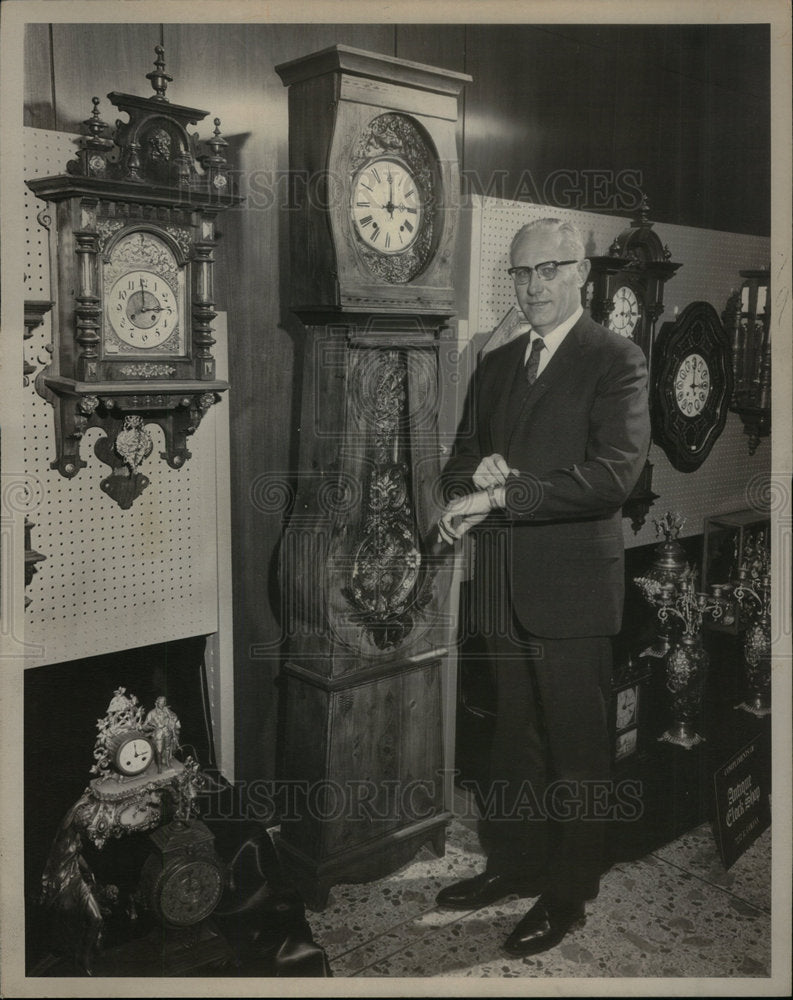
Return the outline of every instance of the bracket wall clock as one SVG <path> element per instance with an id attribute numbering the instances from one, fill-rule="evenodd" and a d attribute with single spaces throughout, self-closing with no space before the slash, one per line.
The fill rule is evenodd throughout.
<path id="1" fill-rule="evenodd" d="M 240 200 L 230 193 L 230 180 L 218 118 L 205 155 L 195 152 L 196 138 L 187 128 L 203 120 L 209 112 L 170 103 L 164 94 L 172 77 L 166 74 L 162 47 L 156 47 L 155 70 L 147 74 L 155 93 L 147 98 L 113 92 L 107 97 L 129 120 L 118 120 L 110 139 L 95 96 L 77 157 L 64 174 L 27 181 L 36 196 L 55 206 L 57 238 L 49 240 L 54 280 L 53 361 L 36 379 L 37 390 L 54 406 L 57 456 L 52 466 L 69 479 L 87 464 L 80 456 L 80 440 L 91 426 L 106 431 L 94 450 L 113 471 L 100 485 L 123 509 L 129 507 L 150 481 L 138 469 L 154 446 L 145 424 L 156 423 L 164 430 L 166 447 L 161 456 L 176 470 L 191 456 L 186 441 L 228 385 L 216 378 L 212 330 L 214 311 L 213 273 L 217 240 L 216 216 Z M 47 225 L 46 210 L 38 218 Z"/>
<path id="2" fill-rule="evenodd" d="M 682 265 L 671 261 L 671 252 L 661 241 L 648 218 L 649 210 L 647 199 L 643 197 L 638 214 L 629 227 L 622 231 L 611 244 L 607 255 L 590 257 L 590 310 L 593 318 L 622 336 L 631 338 L 641 347 L 650 363 L 652 358 L 653 337 L 656 323 L 663 312 L 664 287 Z"/>
<path id="3" fill-rule="evenodd" d="M 591 268 L 589 281 L 581 292 L 587 297 L 592 318 L 622 336 L 633 340 L 642 348 L 652 371 L 656 322 L 663 313 L 664 287 L 682 265 L 671 261 L 671 252 L 661 241 L 648 218 L 649 210 L 647 199 L 643 196 L 638 214 L 629 227 L 622 231 L 612 243 L 607 255 L 590 257 Z M 623 508 L 623 515 L 630 517 L 635 532 L 644 524 L 648 512 L 658 495 L 652 491 L 652 464 L 647 461 L 639 480 Z"/>
<path id="4" fill-rule="evenodd" d="M 733 387 L 729 339 L 713 307 L 708 302 L 693 302 L 671 323 L 664 324 L 658 336 L 652 391 L 653 439 L 663 448 L 673 466 L 680 471 L 689 472 L 696 470 L 705 460 L 725 425 Z"/>
<path id="5" fill-rule="evenodd" d="M 310 906 L 322 907 L 334 881 L 367 881 L 402 866 L 427 840 L 442 851 L 449 812 L 444 808 L 441 685 L 451 564 L 427 540 L 440 512 L 434 489 L 440 472 L 437 430 L 439 340 L 453 313 L 453 256 L 460 188 L 456 135 L 459 92 L 469 76 L 338 45 L 275 68 L 289 89 L 291 200 L 290 235 L 291 306 L 304 325 L 305 369 L 298 495 L 285 533 L 281 571 L 289 633 L 285 677 L 286 709 L 283 776 L 307 789 L 324 788 L 322 801 L 309 799 L 281 824 L 280 850 Z M 366 788 L 367 805 L 357 810 L 350 799 Z M 330 800 L 338 788 L 350 810 Z"/>

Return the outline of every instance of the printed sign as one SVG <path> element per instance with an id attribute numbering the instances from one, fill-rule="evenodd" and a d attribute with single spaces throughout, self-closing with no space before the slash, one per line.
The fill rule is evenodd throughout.
<path id="1" fill-rule="evenodd" d="M 714 779 L 715 787 L 716 827 L 717 843 L 725 868 L 729 869 L 735 862 L 770 824 L 770 743 L 767 737 L 758 735 L 715 772 Z"/>

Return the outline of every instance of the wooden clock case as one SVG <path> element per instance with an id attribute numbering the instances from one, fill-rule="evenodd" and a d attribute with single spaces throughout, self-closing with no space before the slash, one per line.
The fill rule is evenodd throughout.
<path id="1" fill-rule="evenodd" d="M 439 400 L 438 343 L 453 314 L 453 258 L 459 191 L 456 139 L 457 101 L 465 76 L 339 45 L 275 68 L 289 89 L 291 179 L 290 232 L 291 306 L 304 325 L 304 376 L 296 500 L 282 541 L 281 574 L 288 638 L 283 676 L 286 701 L 281 775 L 302 799 L 281 827 L 280 849 L 309 905 L 323 907 L 334 882 L 378 878 L 405 863 L 427 840 L 442 854 L 447 823 L 442 726 L 442 667 L 451 632 L 448 599 L 453 552 L 437 544 L 434 528 L 440 513 L 437 419 Z M 388 155 L 397 159 L 420 184 L 425 230 L 422 257 L 410 252 L 375 257 L 356 232 L 351 199 L 360 169 Z"/>

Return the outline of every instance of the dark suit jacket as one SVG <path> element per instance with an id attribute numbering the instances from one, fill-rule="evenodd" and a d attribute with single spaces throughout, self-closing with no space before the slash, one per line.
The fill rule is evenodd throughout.
<path id="1" fill-rule="evenodd" d="M 512 607 L 523 626 L 536 636 L 553 638 L 613 635 L 620 630 L 624 595 L 624 551 L 620 508 L 643 469 L 650 441 L 646 362 L 640 347 L 595 323 L 585 312 L 563 341 L 519 407 L 511 390 L 518 369 L 522 373 L 527 334 L 485 356 L 477 369 L 458 441 L 442 476 L 447 496 L 475 489 L 471 478 L 483 457 L 499 452 L 519 474 L 508 479 L 505 518 L 511 537 L 508 577 Z"/>

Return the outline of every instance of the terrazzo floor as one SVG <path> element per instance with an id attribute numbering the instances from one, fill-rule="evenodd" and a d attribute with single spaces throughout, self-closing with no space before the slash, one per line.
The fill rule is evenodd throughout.
<path id="1" fill-rule="evenodd" d="M 366 885 L 335 885 L 325 911 L 307 913 L 315 940 L 325 948 L 335 977 L 458 977 L 481 978 L 554 977 L 767 977 L 771 969 L 771 831 L 767 829 L 728 872 L 723 868 L 709 824 L 701 826 L 642 859 L 614 866 L 603 878 L 599 898 L 588 905 L 586 926 L 572 932 L 555 949 L 531 958 L 510 958 L 500 951 L 502 942 L 532 902 L 514 897 L 471 912 L 448 912 L 434 906 L 439 888 L 483 870 L 483 857 L 474 829 L 455 818 L 449 829 L 445 857 L 438 858 L 426 847 L 406 867 L 387 878 Z"/>

